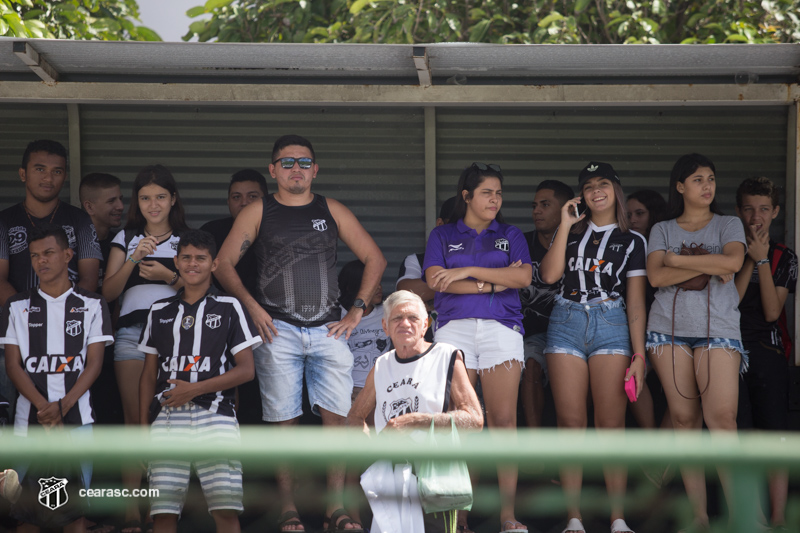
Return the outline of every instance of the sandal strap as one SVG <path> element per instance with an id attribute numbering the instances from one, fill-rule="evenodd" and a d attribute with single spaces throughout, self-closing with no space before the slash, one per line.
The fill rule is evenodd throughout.
<path id="1" fill-rule="evenodd" d="M 286 525 L 291 525 L 293 526 L 302 525 L 302 522 L 300 521 L 300 517 L 297 511 L 287 511 L 280 516 L 277 521 L 277 525 L 279 529 Z"/>
<path id="2" fill-rule="evenodd" d="M 340 508 L 336 510 L 328 517 L 329 524 L 333 524 L 335 525 L 338 519 L 342 516 L 347 514 L 346 510 L 344 508 Z"/>
<path id="3" fill-rule="evenodd" d="M 328 526 L 327 531 L 363 531 L 363 525 L 352 519 L 344 508 L 340 508 L 335 511 L 327 518 L 328 522 Z M 359 527 L 352 530 L 346 530 L 345 526 L 349 524 L 355 525 Z"/>

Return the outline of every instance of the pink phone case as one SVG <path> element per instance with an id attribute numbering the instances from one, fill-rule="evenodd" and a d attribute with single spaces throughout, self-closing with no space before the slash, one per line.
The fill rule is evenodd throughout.
<path id="1" fill-rule="evenodd" d="M 636 391 L 636 379 L 634 375 L 629 381 L 625 382 L 624 387 L 626 393 L 628 397 L 631 402 L 637 402 Z M 626 369 L 626 378 L 630 372 L 630 369 Z"/>

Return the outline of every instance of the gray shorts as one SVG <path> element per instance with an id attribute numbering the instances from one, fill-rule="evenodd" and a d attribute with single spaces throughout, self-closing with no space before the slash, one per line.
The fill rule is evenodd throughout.
<path id="1" fill-rule="evenodd" d="M 149 488 L 158 490 L 158 496 L 151 499 L 151 515 L 162 514 L 181 514 L 189 485 L 191 469 L 194 466 L 210 512 L 217 510 L 243 511 L 242 467 L 239 460 L 217 458 L 192 462 L 175 460 L 151 461 L 148 470 Z M 240 441 L 239 428 L 235 417 L 219 415 L 190 402 L 178 408 L 163 408 L 152 425 L 151 434 L 154 444 L 160 441 L 185 442 L 187 447 L 202 445 L 207 447 L 211 445 L 225 453 L 234 453 Z"/>
<path id="2" fill-rule="evenodd" d="M 542 332 L 525 337 L 523 346 L 525 363 L 530 359 L 532 359 L 538 363 L 542 369 L 543 373 L 543 384 L 546 385 L 549 380 L 547 362 L 544 352 L 547 342 L 547 332 Z"/>

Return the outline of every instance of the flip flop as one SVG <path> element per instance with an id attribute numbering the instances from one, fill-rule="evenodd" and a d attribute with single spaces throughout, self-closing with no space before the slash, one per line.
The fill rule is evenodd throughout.
<path id="1" fill-rule="evenodd" d="M 566 533 L 569 531 L 577 531 L 585 533 L 585 529 L 580 519 L 575 518 L 571 518 L 568 522 L 567 527 L 561 533 Z"/>
<path id="2" fill-rule="evenodd" d="M 611 525 L 611 533 L 634 533 L 632 529 L 626 524 L 625 520 L 621 519 L 616 519 Z"/>
<path id="3" fill-rule="evenodd" d="M 499 533 L 529 533 L 527 528 L 522 529 L 514 527 L 518 524 L 523 525 L 522 523 L 517 521 L 507 520 L 502 524 L 503 530 Z M 507 524 L 511 524 L 512 527 L 510 529 L 506 529 Z"/>

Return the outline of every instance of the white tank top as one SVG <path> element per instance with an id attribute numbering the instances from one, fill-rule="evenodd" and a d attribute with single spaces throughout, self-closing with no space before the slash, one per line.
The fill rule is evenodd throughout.
<path id="1" fill-rule="evenodd" d="M 436 413 L 445 412 L 449 409 L 450 389 L 457 348 L 449 344 L 441 343 L 433 343 L 426 352 L 408 359 L 401 359 L 396 356 L 396 350 L 392 350 L 376 359 L 374 367 L 374 383 L 376 392 L 375 427 L 377 434 L 384 429 L 388 421 L 404 414 L 416 412 L 427 413 Z"/>

